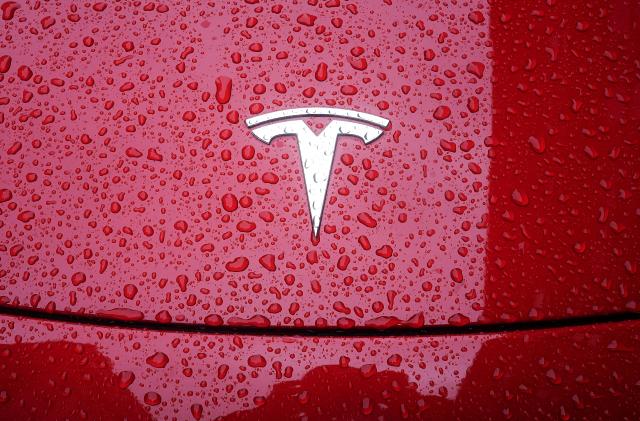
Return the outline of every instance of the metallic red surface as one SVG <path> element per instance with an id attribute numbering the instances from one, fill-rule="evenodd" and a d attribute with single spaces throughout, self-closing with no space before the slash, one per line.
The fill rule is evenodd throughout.
<path id="1" fill-rule="evenodd" d="M 394 1 L 222 2 L 20 3 L 4 2 L 0 51 L 0 168 L 0 302 L 6 305 L 133 319 L 258 326 L 411 326 L 547 319 L 638 310 L 639 200 L 638 100 L 640 84 L 638 2 L 634 0 L 554 1 Z M 319 240 L 313 242 L 296 139 L 284 137 L 267 146 L 256 140 L 242 122 L 253 114 L 303 106 L 330 106 L 364 111 L 390 119 L 391 124 L 381 139 L 367 146 L 349 137 L 340 137 Z M 328 119 L 306 121 L 319 130 Z"/>
<path id="2" fill-rule="evenodd" d="M 640 134 L 640 3 L 636 0 L 306 1 L 28 2 L 0 2 L 0 306 L 97 316 L 108 319 L 257 327 L 380 328 L 454 325 L 508 323 L 638 312 L 640 244 Z M 229 419 L 406 419 L 465 420 L 490 419 L 635 420 L 640 418 L 640 321 L 548 329 L 514 330 L 495 333 L 349 337 L 193 333 L 35 320 L 3 314 L 0 318 L 0 419 Z M 247 117 L 299 107 L 332 107 L 367 112 L 391 121 L 382 136 L 371 145 L 349 136 L 339 137 L 319 238 L 313 238 L 299 150 L 293 135 L 262 144 L 244 124 Z M 304 119 L 318 133 L 329 124 L 329 117 Z"/>
<path id="3" fill-rule="evenodd" d="M 363 338 L 235 336 L 148 331 L 88 326 L 5 317 L 0 324 L 0 418 L 29 420 L 92 419 L 165 419 L 282 420 L 297 419 L 320 420 L 384 419 L 467 420 L 542 419 L 579 420 L 637 420 L 640 415 L 640 321 L 584 327 L 481 335 Z"/>

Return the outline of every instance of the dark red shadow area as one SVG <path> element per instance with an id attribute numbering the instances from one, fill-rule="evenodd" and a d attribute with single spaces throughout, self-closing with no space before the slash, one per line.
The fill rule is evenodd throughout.
<path id="1" fill-rule="evenodd" d="M 446 336 L 408 342 L 401 338 L 365 339 L 363 344 L 369 352 L 396 355 L 383 365 L 366 364 L 343 356 L 353 352 L 354 342 L 339 337 L 324 343 L 325 350 L 335 357 L 337 364 L 315 366 L 313 361 L 295 358 L 295 351 L 306 345 L 286 340 L 271 340 L 269 344 L 292 356 L 281 364 L 293 373 L 306 373 L 298 380 L 284 380 L 271 355 L 265 362 L 264 368 L 249 377 L 236 371 L 220 377 L 218 365 L 207 362 L 209 369 L 190 372 L 194 381 L 188 381 L 179 365 L 171 365 L 187 355 L 182 348 L 164 347 L 169 364 L 162 368 L 138 363 L 138 352 L 153 356 L 154 345 L 145 346 L 139 351 L 126 351 L 129 341 L 111 336 L 95 340 L 103 343 L 109 355 L 101 355 L 96 345 L 67 342 L 22 343 L 0 346 L 0 419 L 65 420 L 147 420 L 151 419 L 242 420 L 439 420 L 640 420 L 640 337 L 637 333 L 637 321 L 607 325 L 508 333 L 486 340 L 476 353 L 463 347 L 454 353 L 442 352 L 461 340 L 473 347 L 471 338 Z M 247 360 L 254 351 L 240 347 L 226 355 L 227 359 Z M 133 372 L 114 374 L 112 361 L 116 358 Z M 189 342 L 194 335 L 171 333 L 173 343 Z M 256 396 L 261 381 L 272 386 L 267 397 Z M 147 338 L 150 344 L 166 343 L 164 336 L 151 333 Z M 450 360 L 446 370 L 438 369 L 433 358 Z M 238 397 L 249 404 L 250 410 L 237 411 Z M 468 357 L 473 357 L 470 366 L 458 363 Z M 408 356 L 416 354 L 425 356 L 421 361 Z M 313 346 L 313 338 L 309 338 L 308 346 Z"/>
<path id="2" fill-rule="evenodd" d="M 252 410 L 237 412 L 222 418 L 226 421 L 295 419 L 322 420 L 351 420 L 369 416 L 373 419 L 382 415 L 387 419 L 421 419 L 425 417 L 440 419 L 445 419 L 447 415 L 453 413 L 455 403 L 436 396 L 424 396 L 417 392 L 418 385 L 410 381 L 405 373 L 387 370 L 376 373 L 375 367 L 366 370 L 336 365 L 329 365 L 312 368 L 300 381 L 282 382 L 274 386 L 272 393 L 265 399 L 260 401 L 260 406 Z"/>
<path id="3" fill-rule="evenodd" d="M 489 214 L 484 322 L 505 322 L 573 317 L 580 315 L 638 311 L 640 291 L 637 287 L 640 233 L 638 182 L 640 178 L 640 150 L 638 138 L 640 119 L 640 46 L 639 3 L 635 1 L 547 1 L 525 2 L 498 0 L 491 4 L 491 39 L 493 47 L 493 136 L 484 142 L 489 146 L 490 166 Z"/>
<path id="4" fill-rule="evenodd" d="M 100 353 L 95 345 L 69 342 L 45 342 L 4 345 L 0 348 L 0 420 L 153 420 L 144 407 L 120 380 L 119 376 L 113 373 L 113 365 L 110 359 Z"/>
<path id="5" fill-rule="evenodd" d="M 523 333 L 492 340 L 485 343 L 468 372 L 459 374 L 464 378 L 456 398 L 447 395 L 453 392 L 441 387 L 435 395 L 425 396 L 417 392 L 417 384 L 409 381 L 406 373 L 387 370 L 377 373 L 351 367 L 325 366 L 313 368 L 299 381 L 284 382 L 276 385 L 270 395 L 256 409 L 234 413 L 221 419 L 226 421 L 255 420 L 353 420 L 357 419 L 414 420 L 597 420 L 636 420 L 640 415 L 640 379 L 636 370 L 628 370 L 638 365 L 638 340 L 623 344 L 592 333 L 575 333 L 569 345 L 565 334 L 550 331 L 543 335 L 530 336 Z M 588 354 L 576 355 L 582 350 L 588 350 Z"/>

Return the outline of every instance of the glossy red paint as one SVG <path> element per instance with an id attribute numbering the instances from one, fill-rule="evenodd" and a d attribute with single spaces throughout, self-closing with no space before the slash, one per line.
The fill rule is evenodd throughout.
<path id="1" fill-rule="evenodd" d="M 629 419 L 640 419 L 640 339 L 637 321 L 548 329 L 517 330 L 459 335 L 465 325 L 538 321 L 638 312 L 640 243 L 639 163 L 640 3 L 635 0 L 308 1 L 16 2 L 0 1 L 0 307 L 0 419 L 443 419 Z M 300 155 L 292 135 L 267 145 L 257 140 L 243 122 L 250 116 L 297 107 L 333 107 L 367 112 L 391 121 L 381 138 L 369 145 L 348 136 L 339 137 L 319 239 L 312 237 Z M 332 329 L 448 326 L 448 333 L 401 336 L 308 336 L 283 336 L 267 329 L 279 326 Z M 117 320 L 139 321 L 238 327 L 238 335 L 117 327 Z M 111 327 L 11 316 L 6 307 L 91 316 L 114 321 Z M 331 120 L 313 117 L 304 122 L 318 134 Z M 264 335 L 249 335 L 245 327 L 264 329 Z"/>
<path id="2" fill-rule="evenodd" d="M 509 419 L 634 420 L 639 418 L 640 374 L 638 362 L 640 355 L 640 321 L 583 327 L 481 335 L 363 338 L 235 336 L 171 332 L 154 332 L 4 317 L 0 325 L 0 409 L 4 419 L 44 420 L 63 419 L 149 419 L 294 420 L 359 419 L 500 420 Z M 159 352 L 168 360 L 162 367 L 149 362 Z"/>
<path id="3" fill-rule="evenodd" d="M 0 301 L 5 305 L 133 319 L 258 326 L 377 327 L 506 322 L 637 311 L 639 242 L 638 149 L 638 3 L 634 1 L 550 1 L 527 4 L 512 1 L 434 2 L 301 2 L 292 5 L 267 2 L 190 2 L 106 4 L 41 3 L 6 7 L 0 69 L 2 138 Z M 362 110 L 392 121 L 383 137 L 368 147 L 350 138 L 340 137 L 319 241 L 313 242 L 296 140 L 282 137 L 269 146 L 256 141 L 242 121 L 253 114 L 303 106 L 326 106 Z M 309 119 L 318 131 L 328 119 Z"/>

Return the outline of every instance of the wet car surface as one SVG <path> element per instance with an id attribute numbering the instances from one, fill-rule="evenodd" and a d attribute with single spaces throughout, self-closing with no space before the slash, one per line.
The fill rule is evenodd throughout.
<path id="1" fill-rule="evenodd" d="M 469 335 L 425 335 L 398 337 L 309 337 L 237 335 L 151 331 L 12 318 L 3 319 L 0 329 L 0 375 L 3 380 L 0 401 L 5 414 L 21 414 L 24 419 L 119 419 L 236 420 L 277 419 L 340 420 L 363 419 L 485 419 L 489 420 L 526 419 L 634 420 L 640 410 L 637 398 L 640 379 L 637 362 L 640 346 L 639 321 L 553 329 Z"/>
<path id="2" fill-rule="evenodd" d="M 134 390 L 122 389 L 121 416 L 184 419 L 195 393 L 203 419 L 220 416 L 272 418 L 300 388 L 316 383 L 317 395 L 299 399 L 315 403 L 294 413 L 318 419 L 372 417 L 469 417 L 473 401 L 496 399 L 485 408 L 487 418 L 606 418 L 636 418 L 637 382 L 617 368 L 639 360 L 634 336 L 638 312 L 640 243 L 639 150 L 640 32 L 637 0 L 593 1 L 325 1 L 10 2 L 0 0 L 0 301 L 3 343 L 21 356 L 1 368 L 0 401 L 37 419 L 48 403 L 21 389 L 29 383 L 7 380 L 37 352 L 58 359 L 83 343 L 104 367 L 126 366 L 139 379 Z M 128 355 L 129 336 L 147 353 L 165 352 L 176 365 L 182 351 L 195 377 L 163 379 L 152 376 L 138 354 Z M 244 364 L 249 356 L 233 339 L 260 348 L 267 366 L 241 369 L 221 379 L 210 378 L 220 364 L 200 366 L 193 360 L 205 342 L 213 344 L 203 355 Z M 532 375 L 535 381 L 507 392 L 469 385 L 494 384 L 485 370 L 500 363 L 499 348 L 522 358 L 512 382 Z M 576 379 L 568 360 L 581 349 L 593 351 L 576 362 L 584 372 L 593 370 L 593 382 L 557 383 L 537 374 L 540 367 Z M 387 347 L 397 348 L 401 362 L 371 386 L 358 375 L 361 365 L 386 366 Z M 342 396 L 366 386 L 383 399 L 355 394 L 342 415 L 332 402 L 331 390 Z M 294 377 L 277 377 L 271 347 L 293 359 Z M 73 407 L 72 388 L 51 417 L 87 417 Z M 407 386 L 396 399 L 385 393 L 393 380 Z M 121 371 L 106 370 L 99 381 L 111 384 Z M 558 355 L 542 346 L 547 336 L 558 342 Z M 574 402 L 547 397 L 561 388 Z M 340 366 L 340 357 L 347 354 L 359 364 Z M 629 341 L 623 352 L 602 345 Z M 353 354 L 358 340 L 371 348 Z M 76 328 L 86 339 L 68 338 Z M 159 349 L 177 341 L 170 354 Z"/>
<path id="3" fill-rule="evenodd" d="M 622 2 L 595 4 L 558 26 L 554 23 L 576 9 L 574 4 L 542 5 L 533 18 L 515 5 L 399 3 L 282 6 L 240 3 L 158 5 L 135 3 L 20 7 L 4 22 L 3 59 L 3 303 L 54 310 L 171 322 L 304 326 L 421 325 L 549 318 L 636 310 L 638 249 L 637 146 L 637 27 Z M 296 139 L 282 138 L 267 146 L 256 140 L 243 120 L 269 111 L 312 106 L 351 108 L 391 120 L 384 136 L 368 146 L 349 137 L 339 137 L 320 234 L 313 239 Z M 320 130 L 328 119 L 310 118 L 311 127 Z"/>

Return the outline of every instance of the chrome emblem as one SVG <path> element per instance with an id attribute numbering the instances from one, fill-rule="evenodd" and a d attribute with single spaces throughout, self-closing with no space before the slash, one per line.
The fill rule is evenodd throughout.
<path id="1" fill-rule="evenodd" d="M 255 116 L 247 119 L 246 123 L 256 137 L 266 144 L 270 144 L 274 138 L 282 136 L 296 136 L 301 159 L 314 237 L 317 237 L 319 232 L 338 136 L 345 135 L 358 137 L 366 144 L 373 142 L 381 136 L 385 127 L 389 124 L 389 120 L 370 114 L 346 109 L 317 107 L 315 108 L 300 108 L 284 110 Z M 338 117 L 344 119 L 333 119 L 318 136 L 310 129 L 302 119 L 291 119 L 295 117 L 306 118 L 320 116 Z"/>

